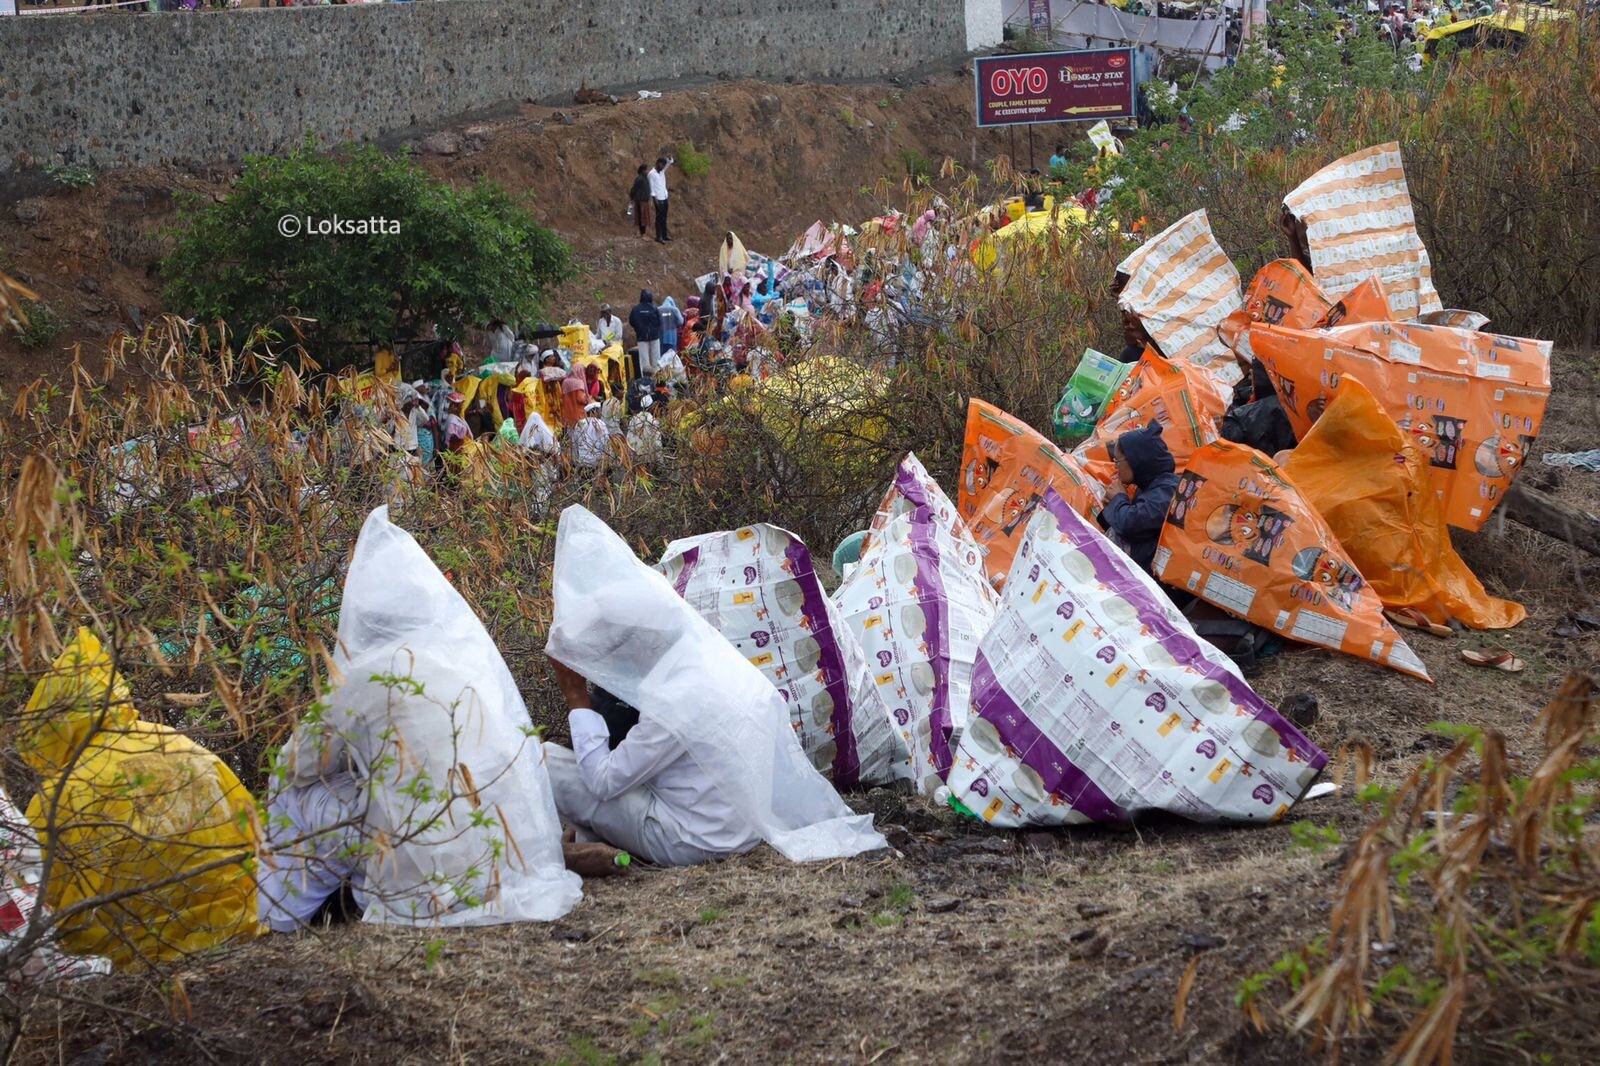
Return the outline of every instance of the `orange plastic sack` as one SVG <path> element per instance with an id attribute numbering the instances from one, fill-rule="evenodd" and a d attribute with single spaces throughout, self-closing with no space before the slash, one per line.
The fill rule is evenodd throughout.
<path id="1" fill-rule="evenodd" d="M 1218 438 L 1217 425 L 1226 410 L 1228 399 L 1214 376 L 1194 364 L 1181 360 L 1168 360 L 1148 347 L 1133 371 L 1124 380 L 1113 397 L 1108 400 L 1100 420 L 1093 432 L 1070 456 L 1101 484 L 1112 485 L 1117 481 L 1108 446 L 1122 434 L 1155 422 L 1162 426 L 1162 435 L 1180 471 L 1196 449 Z"/>
<path id="2" fill-rule="evenodd" d="M 1250 349 L 1271 375 L 1296 436 L 1303 440 L 1332 398 L 1340 381 L 1348 377 L 1361 381 L 1402 429 L 1411 432 L 1430 459 L 1432 482 L 1449 524 L 1470 530 L 1480 529 L 1503 497 L 1539 431 L 1550 390 L 1550 343 L 1449 327 L 1379 321 L 1346 323 L 1325 329 L 1297 330 L 1252 323 L 1248 331 Z"/>
<path id="3" fill-rule="evenodd" d="M 1287 638 L 1370 659 L 1425 680 L 1430 680 L 1425 666 L 1383 616 L 1383 604 L 1345 554 L 1329 526 L 1274 462 L 1249 447 L 1219 440 L 1195 452 L 1180 478 L 1154 560 L 1153 572 L 1159 579 Z"/>
<path id="4" fill-rule="evenodd" d="M 1428 458 L 1413 435 L 1402 431 L 1359 380 L 1343 380 L 1333 401 L 1282 469 L 1318 511 L 1387 608 L 1415 608 L 1436 623 L 1453 618 L 1475 629 L 1500 629 L 1518 625 L 1527 615 L 1522 605 L 1490 596 L 1454 549 L 1437 499 L 1430 489 Z"/>
<path id="5" fill-rule="evenodd" d="M 1026 424 L 985 401 L 974 398 L 969 401 L 957 507 L 985 555 L 984 568 L 991 583 L 998 589 L 1006 578 L 1028 520 L 1048 490 L 1053 489 L 1076 512 L 1092 520 L 1100 509 L 1104 489 L 1075 461 Z"/>

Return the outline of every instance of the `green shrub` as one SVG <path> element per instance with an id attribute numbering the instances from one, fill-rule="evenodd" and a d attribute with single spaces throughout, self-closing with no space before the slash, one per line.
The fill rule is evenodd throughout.
<path id="1" fill-rule="evenodd" d="M 78 190 L 93 186 L 97 177 L 96 172 L 86 164 L 77 163 L 46 166 L 44 171 L 57 184 Z"/>
<path id="2" fill-rule="evenodd" d="M 904 148 L 899 151 L 899 157 L 908 177 L 918 186 L 925 185 L 931 180 L 932 166 L 927 157 L 921 152 L 915 149 Z"/>
<path id="3" fill-rule="evenodd" d="M 699 151 L 691 141 L 685 141 L 678 147 L 677 163 L 685 178 L 694 179 L 702 177 L 709 173 L 711 166 L 711 156 L 707 153 Z"/>
<path id="4" fill-rule="evenodd" d="M 17 342 L 24 348 L 34 350 L 44 348 L 56 340 L 68 328 L 64 318 L 53 306 L 41 300 L 30 300 L 22 303 L 22 311 L 26 321 L 12 323 Z"/>
<path id="5" fill-rule="evenodd" d="M 225 321 L 237 334 L 291 316 L 315 321 L 306 326 L 309 349 L 327 364 L 329 352 L 368 342 L 389 343 L 402 329 L 435 326 L 443 337 L 459 336 L 466 327 L 499 318 L 511 323 L 532 323 L 543 315 L 545 292 L 574 274 L 569 249 L 505 190 L 485 182 L 460 190 L 433 178 L 405 156 L 393 157 L 367 146 L 341 158 L 319 153 L 310 142 L 286 157 L 252 157 L 225 202 L 191 204 L 173 235 L 174 248 L 162 264 L 168 306 L 203 321 Z M 346 220 L 355 232 L 315 235 L 306 231 L 332 219 Z"/>

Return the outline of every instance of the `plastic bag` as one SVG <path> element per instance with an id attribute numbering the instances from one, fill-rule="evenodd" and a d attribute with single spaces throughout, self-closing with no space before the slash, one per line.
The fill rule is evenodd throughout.
<path id="1" fill-rule="evenodd" d="M 1388 142 L 1345 156 L 1319 170 L 1284 198 L 1284 204 L 1306 228 L 1312 267 L 1320 286 L 1331 295 L 1343 295 L 1374 273 L 1380 276 L 1395 320 L 1406 321 L 1443 308 L 1431 279 L 1431 262 L 1416 228 L 1398 142 Z"/>
<path id="2" fill-rule="evenodd" d="M 292 784 L 309 783 L 349 761 L 364 784 L 366 808 L 362 832 L 367 848 L 364 888 L 370 898 L 363 920 L 399 924 L 458 926 L 559 918 L 581 899 L 581 880 L 565 869 L 560 844 L 561 829 L 541 748 L 519 691 L 495 644 L 475 614 L 410 535 L 389 521 L 386 507 L 369 514 L 358 539 L 344 587 L 335 662 L 345 682 L 322 699 L 322 714 L 299 725 L 285 752 Z"/>
<path id="3" fill-rule="evenodd" d="M 0 787 L 0 954 L 10 953 L 28 933 L 43 905 L 37 899 L 41 857 L 38 840 L 31 826 L 4 790 Z M 26 957 L 11 962 L 16 968 L 3 975 L 6 980 L 33 983 L 110 974 L 112 970 L 111 960 L 97 955 L 78 956 L 66 954 L 50 939 L 48 931 L 43 939 L 36 943 Z M 45 907 L 42 916 L 48 918 L 50 909 Z"/>
<path id="4" fill-rule="evenodd" d="M 1431 478 L 1449 524 L 1470 530 L 1480 529 L 1504 496 L 1538 434 L 1550 392 L 1550 343 L 1450 327 L 1380 321 L 1350 322 L 1324 329 L 1299 330 L 1255 324 L 1248 327 L 1250 349 L 1270 374 L 1296 435 L 1303 439 L 1332 398 L 1341 380 L 1348 377 L 1361 381 L 1401 428 L 1413 434 L 1430 459 Z"/>
<path id="5" fill-rule="evenodd" d="M 1382 603 L 1346 554 L 1326 522 L 1273 461 L 1248 447 L 1219 440 L 1196 452 L 1181 475 L 1154 559 L 1153 573 L 1164 582 L 1285 637 L 1372 660 L 1424 680 L 1431 680 L 1424 665 L 1382 615 Z"/>
<path id="6" fill-rule="evenodd" d="M 1092 431 L 1108 400 L 1113 396 L 1123 380 L 1132 370 L 1133 366 L 1092 349 L 1086 349 L 1053 411 L 1052 419 L 1053 429 L 1058 440 L 1070 436 L 1082 436 Z"/>
<path id="7" fill-rule="evenodd" d="M 971 811 L 998 827 L 1127 821 L 1141 811 L 1164 810 L 1200 821 L 1273 821 L 1283 816 L 1325 764 L 1327 758 L 1246 684 L 1230 661 L 1197 636 L 1154 582 L 1056 494 L 1047 493 L 1020 546 L 995 624 L 980 646 L 972 684 L 973 717 L 960 739 L 948 780 L 952 791 Z"/>
<path id="8" fill-rule="evenodd" d="M 1228 316 L 1218 330 L 1224 342 L 1241 354 L 1249 356 L 1247 326 L 1256 322 L 1292 328 L 1307 329 L 1323 325 L 1334 304 L 1303 265 L 1294 259 L 1277 259 L 1269 262 L 1258 271 L 1244 297 L 1243 306 Z"/>
<path id="9" fill-rule="evenodd" d="M 975 397 L 969 401 L 957 506 L 984 554 L 984 569 L 991 583 L 997 587 L 1004 582 L 1029 516 L 1045 494 L 1052 489 L 1081 513 L 1092 516 L 1099 512 L 1104 487 L 1076 462 L 1022 421 Z"/>
<path id="10" fill-rule="evenodd" d="M 1523 606 L 1490 595 L 1456 552 L 1429 479 L 1429 458 L 1412 435 L 1401 430 L 1360 382 L 1352 377 L 1341 382 L 1334 400 L 1282 468 L 1325 520 L 1386 607 L 1418 609 L 1437 623 L 1451 617 L 1477 630 L 1510 628 L 1527 618 Z"/>
<path id="11" fill-rule="evenodd" d="M 1227 347 L 1218 336 L 1218 326 L 1242 305 L 1239 273 L 1213 235 L 1205 209 L 1187 215 L 1145 243 L 1116 267 L 1130 278 L 1119 296 L 1119 306 L 1136 314 L 1167 358 L 1187 360 L 1230 384 L 1242 376 Z"/>
<path id="12" fill-rule="evenodd" d="M 983 569 L 981 551 L 954 506 L 913 454 L 899 464 L 894 482 L 874 518 L 857 567 L 834 594 L 834 601 L 867 653 L 878 686 L 911 753 L 917 789 L 930 795 L 940 786 L 949 767 L 954 739 L 966 723 L 972 665 L 979 642 L 993 620 L 997 600 Z"/>
<path id="13" fill-rule="evenodd" d="M 669 545 L 657 567 L 684 599 L 769 679 L 785 702 L 792 726 L 811 764 L 840 789 L 911 779 L 910 758 L 904 742 L 892 725 L 887 706 L 872 679 L 863 649 L 823 590 L 806 545 L 791 533 L 773 525 L 763 524 L 676 541 Z"/>
<path id="14" fill-rule="evenodd" d="M 553 575 L 554 614 L 546 653 L 635 707 L 673 734 L 732 806 L 746 814 L 761 837 L 795 862 L 854 855 L 888 846 L 865 815 L 855 815 L 809 763 L 790 724 L 785 704 L 766 677 L 688 605 L 660 573 L 638 560 L 626 544 L 595 515 L 575 505 L 561 513 Z"/>
<path id="15" fill-rule="evenodd" d="M 94 634 L 81 628 L 32 692 L 16 747 L 41 784 L 26 812 L 43 846 L 53 837 L 61 843 L 50 871 L 45 902 L 57 912 L 105 898 L 113 902 L 90 906 L 63 922 L 60 948 L 75 954 L 108 956 L 118 968 L 136 968 L 181 957 L 259 933 L 255 884 L 247 867 L 256 850 L 252 799 L 228 766 L 201 745 L 167 726 L 138 719 L 126 685 Z"/>
<path id="16" fill-rule="evenodd" d="M 1084 440 L 1070 455 L 1098 482 L 1110 486 L 1118 483 L 1108 447 L 1122 434 L 1153 423 L 1162 426 L 1162 438 L 1172 453 L 1177 468 L 1181 471 L 1194 451 L 1218 437 L 1218 424 L 1229 402 L 1217 379 L 1187 361 L 1166 359 L 1148 348 L 1108 403 L 1092 435 Z"/>

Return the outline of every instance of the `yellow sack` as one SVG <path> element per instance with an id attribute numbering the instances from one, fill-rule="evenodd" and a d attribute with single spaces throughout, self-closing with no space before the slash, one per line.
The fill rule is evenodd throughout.
<path id="1" fill-rule="evenodd" d="M 251 869 L 256 851 L 252 798 L 227 766 L 202 746 L 166 726 L 138 719 L 127 687 L 93 633 L 81 628 L 32 693 L 17 751 L 41 781 L 27 814 L 43 845 L 57 848 L 45 901 L 58 912 L 86 901 L 150 885 L 156 886 L 86 910 L 64 921 L 60 944 L 67 952 L 108 956 L 120 968 L 134 968 L 185 956 L 232 940 L 258 935 L 256 886 Z"/>
<path id="2" fill-rule="evenodd" d="M 1355 565 L 1387 608 L 1416 608 L 1437 624 L 1451 617 L 1475 629 L 1507 629 L 1526 619 L 1522 605 L 1491 596 L 1454 550 L 1438 499 L 1432 488 L 1428 460 L 1414 434 L 1402 431 L 1360 381 L 1347 377 L 1341 382 L 1336 397 L 1293 452 L 1283 469 L 1328 523 Z"/>

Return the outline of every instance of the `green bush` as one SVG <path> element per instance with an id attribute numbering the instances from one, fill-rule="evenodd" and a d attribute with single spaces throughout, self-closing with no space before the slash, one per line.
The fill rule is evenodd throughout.
<path id="1" fill-rule="evenodd" d="M 26 321 L 13 323 L 14 332 L 18 342 L 22 347 L 31 350 L 41 349 L 51 344 L 66 330 L 67 325 L 62 315 L 49 304 L 38 300 L 30 300 L 22 303 L 22 311 Z"/>
<path id="2" fill-rule="evenodd" d="M 459 336 L 466 327 L 498 318 L 513 323 L 530 323 L 542 316 L 546 291 L 574 274 L 569 249 L 502 188 L 484 182 L 460 191 L 431 177 L 407 157 L 392 157 L 368 146 L 341 158 L 320 153 L 309 143 L 286 157 L 252 157 L 225 202 L 192 204 L 173 236 L 175 246 L 162 265 L 168 305 L 202 321 L 223 320 L 238 334 L 287 316 L 314 320 L 305 326 L 308 349 L 321 359 L 347 345 L 390 342 L 402 329 L 435 326 L 442 337 Z M 330 220 L 346 220 L 346 232 L 319 236 L 305 231 Z"/>
<path id="3" fill-rule="evenodd" d="M 685 178 L 694 179 L 702 177 L 709 173 L 712 161 L 710 154 L 698 150 L 692 141 L 685 141 L 679 146 L 677 154 L 677 163 Z"/>
<path id="4" fill-rule="evenodd" d="M 899 157 L 908 177 L 918 186 L 925 185 L 931 180 L 932 166 L 927 157 L 921 152 L 915 149 L 904 148 L 899 151 Z"/>
<path id="5" fill-rule="evenodd" d="M 94 170 L 86 164 L 77 163 L 47 166 L 44 172 L 58 184 L 77 190 L 85 189 L 94 185 L 97 176 Z"/>

